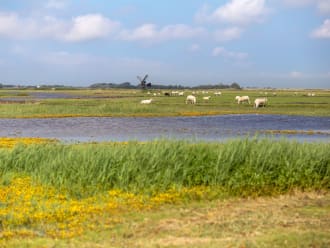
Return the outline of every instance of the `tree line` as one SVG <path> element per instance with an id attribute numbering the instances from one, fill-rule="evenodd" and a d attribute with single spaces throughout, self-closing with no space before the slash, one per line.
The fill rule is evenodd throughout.
<path id="1" fill-rule="evenodd" d="M 155 84 L 152 83 L 150 89 L 225 89 L 229 88 L 236 89 L 242 89 L 238 83 L 234 82 L 235 83 L 227 84 L 220 83 L 218 84 L 210 84 L 194 86 L 171 85 Z M 76 89 L 85 88 L 87 87 L 80 87 L 60 85 L 56 84 L 57 85 L 40 85 L 36 86 L 30 85 L 22 85 L 2 84 L 0 82 L 0 88 L 9 88 L 32 89 L 38 89 L 42 90 L 53 89 Z M 87 88 L 96 89 L 116 89 L 114 88 L 123 89 L 142 89 L 141 85 L 133 85 L 129 82 L 119 83 L 120 84 L 112 83 L 96 83 L 89 86 Z"/>
<path id="2" fill-rule="evenodd" d="M 155 84 L 151 84 L 151 89 L 225 89 L 229 88 L 236 89 L 241 89 L 241 87 L 238 83 L 234 82 L 235 83 L 227 84 L 220 83 L 218 84 L 210 84 L 194 86 L 171 85 Z M 132 84 L 128 82 L 124 82 L 124 83 L 117 84 L 113 83 L 96 83 L 89 86 L 89 88 L 95 89 L 95 88 L 99 89 L 120 88 L 133 89 L 137 89 L 141 88 L 141 85 L 132 85 Z"/>

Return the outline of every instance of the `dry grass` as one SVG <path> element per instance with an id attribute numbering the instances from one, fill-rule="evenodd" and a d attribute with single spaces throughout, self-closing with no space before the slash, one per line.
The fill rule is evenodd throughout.
<path id="1" fill-rule="evenodd" d="M 330 192 L 321 192 L 304 193 L 298 192 L 293 194 L 276 197 L 266 197 L 250 199 L 231 199 L 208 202 L 196 202 L 183 205 L 168 205 L 155 210 L 128 213 L 122 216 L 122 221 L 113 228 L 89 233 L 80 237 L 69 240 L 35 239 L 25 240 L 13 240 L 5 246 L 12 247 L 131 247 L 330 247 Z"/>
<path id="2" fill-rule="evenodd" d="M 274 198 L 240 199 L 215 202 L 212 206 L 206 207 L 191 206 L 187 208 L 175 209 L 179 213 L 173 213 L 160 220 L 146 220 L 146 223 L 138 225 L 134 234 L 138 240 L 137 244 L 141 247 L 164 247 L 168 246 L 187 247 L 253 247 L 266 246 L 273 247 L 280 244 L 300 247 L 309 244 L 309 247 L 326 245 L 330 245 L 330 224 L 330 200 L 329 195 L 323 195 L 312 193 L 300 193 L 293 196 L 288 195 Z M 310 240 L 308 235 L 315 232 L 315 237 L 323 234 L 327 236 L 324 240 Z M 300 242 L 293 237 L 306 236 Z M 277 243 L 276 238 L 285 235 Z M 172 217 L 176 214 L 176 218 Z M 141 229 L 146 231 L 141 232 Z"/>

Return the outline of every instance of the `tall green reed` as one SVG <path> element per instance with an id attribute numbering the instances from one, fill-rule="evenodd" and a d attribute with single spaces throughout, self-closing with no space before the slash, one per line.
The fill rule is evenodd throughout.
<path id="1" fill-rule="evenodd" d="M 135 142 L 107 144 L 82 144 L 74 145 L 54 144 L 25 146 L 20 144 L 11 150 L 5 149 L 0 149 L 0 175 L 17 173 L 29 176 L 45 184 L 52 185 L 60 189 L 65 189 L 78 196 L 85 195 L 114 188 L 133 191 L 146 192 L 163 191 L 173 187 L 212 186 L 232 195 L 263 195 L 281 193 L 296 189 L 330 189 L 330 143 L 301 143 L 284 140 L 256 139 L 228 140 L 226 143 L 211 143 L 180 141 L 169 141 L 163 140 L 144 143 Z"/>

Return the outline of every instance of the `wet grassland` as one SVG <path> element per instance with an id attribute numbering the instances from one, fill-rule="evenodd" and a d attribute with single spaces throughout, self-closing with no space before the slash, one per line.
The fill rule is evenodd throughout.
<path id="1" fill-rule="evenodd" d="M 4 138 L 0 139 L 0 247 L 192 247 L 326 247 L 330 245 L 330 142 L 305 143 L 286 140 L 252 139 L 240 139 L 223 142 L 197 142 L 166 140 L 143 142 L 134 141 L 122 142 L 63 144 L 54 140 L 35 138 Z M 259 91 L 222 91 L 222 96 L 198 92 L 196 105 L 185 105 L 185 96 L 153 95 L 154 91 L 112 90 L 84 90 L 64 92 L 73 98 L 40 99 L 31 97 L 29 92 L 16 92 L 0 91 L 0 118 L 95 116 L 183 116 L 249 113 L 330 116 L 330 91 L 316 91 L 314 96 L 308 96 L 308 91 L 285 91 L 267 92 L 269 103 L 265 108 L 254 109 L 252 104 L 254 98 L 267 95 Z M 250 95 L 251 103 L 238 105 L 234 99 L 236 95 Z M 154 99 L 151 105 L 139 105 L 141 99 Z M 202 100 L 202 95 L 212 95 L 208 103 Z"/>
<path id="2" fill-rule="evenodd" d="M 56 98 L 38 98 L 38 93 L 45 93 L 38 91 L 10 91 L 0 90 L 0 118 L 67 117 L 90 116 L 112 116 L 116 117 L 139 116 L 188 116 L 234 114 L 252 114 L 256 113 L 269 114 L 301 115 L 312 116 L 330 116 L 330 91 L 326 90 L 320 91 L 312 91 L 316 96 L 307 96 L 312 92 L 308 91 L 291 91 L 287 90 L 277 91 L 243 90 L 237 91 L 225 90 L 221 91 L 221 95 L 215 95 L 216 90 L 202 91 L 198 91 L 184 90 L 184 96 L 164 96 L 165 92 L 171 93 L 171 91 L 157 90 L 144 91 L 138 90 L 84 90 L 66 91 L 60 92 L 66 96 L 62 98 L 59 93 L 50 91 L 46 93 L 51 94 L 56 94 Z M 253 106 L 254 99 L 258 97 L 268 97 L 267 107 L 263 108 L 254 109 Z M 236 104 L 235 96 L 249 95 L 251 103 Z M 197 98 L 197 105 L 185 104 L 186 95 L 193 93 Z M 152 104 L 144 105 L 140 104 L 140 100 L 153 98 Z M 203 96 L 211 96 L 210 101 L 203 100 Z"/>

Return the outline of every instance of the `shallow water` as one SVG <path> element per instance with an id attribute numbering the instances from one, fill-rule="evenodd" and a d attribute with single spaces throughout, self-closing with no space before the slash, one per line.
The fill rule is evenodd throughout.
<path id="1" fill-rule="evenodd" d="M 275 115 L 225 115 L 220 116 L 185 117 L 137 118 L 129 117 L 123 118 L 101 117 L 55 118 L 13 119 L 0 119 L 0 136 L 13 137 L 38 137 L 55 138 L 64 141 L 74 142 L 87 141 L 119 141 L 136 140 L 143 141 L 164 138 L 186 139 L 212 141 L 220 141 L 232 138 L 240 137 L 253 136 L 257 134 L 261 131 L 270 130 L 277 130 L 320 131 L 324 134 L 311 134 L 276 135 L 272 137 L 285 137 L 305 141 L 330 141 L 330 118 L 326 117 L 311 117 L 297 116 Z"/>
<path id="2" fill-rule="evenodd" d="M 83 96 L 76 96 L 60 92 L 28 92 L 26 96 L 14 96 L 12 97 L 8 96 L 1 98 L 0 97 L 0 102 L 20 102 L 31 101 L 35 101 L 43 99 L 63 99 L 76 98 L 80 98 Z M 20 93 L 14 91 L 9 94 L 10 95 L 16 95 Z"/>

